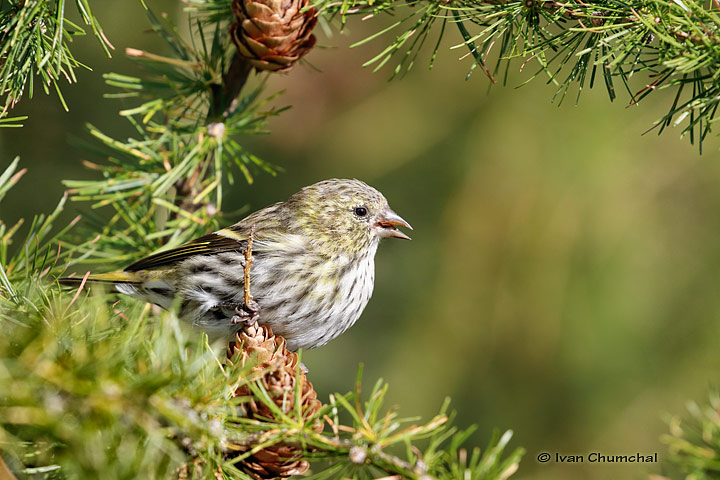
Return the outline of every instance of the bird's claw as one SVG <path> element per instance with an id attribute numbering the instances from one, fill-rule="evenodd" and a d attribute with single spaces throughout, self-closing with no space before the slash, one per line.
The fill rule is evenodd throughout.
<path id="1" fill-rule="evenodd" d="M 248 304 L 239 304 L 234 308 L 235 314 L 231 319 L 231 324 L 235 325 L 239 324 L 250 325 L 257 323 L 259 316 L 259 306 L 256 302 L 251 300 Z"/>

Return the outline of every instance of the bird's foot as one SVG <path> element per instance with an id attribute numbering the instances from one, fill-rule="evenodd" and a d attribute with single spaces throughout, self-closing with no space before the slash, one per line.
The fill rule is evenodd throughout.
<path id="1" fill-rule="evenodd" d="M 246 304 L 242 303 L 233 305 L 234 307 L 235 314 L 231 319 L 231 324 L 235 325 L 239 324 L 248 325 L 253 325 L 257 323 L 259 316 L 259 306 L 256 302 L 252 300 Z"/>

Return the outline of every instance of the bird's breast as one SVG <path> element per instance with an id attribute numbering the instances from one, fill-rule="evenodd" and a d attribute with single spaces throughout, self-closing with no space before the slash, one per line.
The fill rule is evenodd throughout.
<path id="1" fill-rule="evenodd" d="M 270 325 L 275 332 L 285 337 L 290 348 L 307 348 L 323 345 L 352 326 L 362 313 L 372 294 L 374 281 L 374 260 L 372 255 L 352 256 L 341 255 L 327 256 L 307 252 L 302 256 L 291 258 L 274 255 L 256 255 L 251 278 L 251 290 L 261 309 L 261 321 Z"/>

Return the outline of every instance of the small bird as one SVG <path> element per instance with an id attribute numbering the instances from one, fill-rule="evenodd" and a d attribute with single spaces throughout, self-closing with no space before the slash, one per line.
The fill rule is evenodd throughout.
<path id="1" fill-rule="evenodd" d="M 255 212 L 233 225 L 201 237 L 179 247 L 157 253 L 135 262 L 123 271 L 90 275 L 87 281 L 113 284 L 117 291 L 169 309 L 178 301 L 180 318 L 207 332 L 211 338 L 232 337 L 239 328 L 236 312 L 243 307 L 245 252 L 251 232 L 253 261 L 250 277 L 251 292 L 259 309 L 259 321 L 284 337 L 290 350 L 314 348 L 325 344 L 351 327 L 361 315 L 372 294 L 374 282 L 374 257 L 380 240 L 385 237 L 411 239 L 396 226 L 412 227 L 391 209 L 382 193 L 358 180 L 330 179 L 305 187 L 288 199 Z M 74 277 L 58 279 L 63 284 L 77 284 L 82 280 Z"/>

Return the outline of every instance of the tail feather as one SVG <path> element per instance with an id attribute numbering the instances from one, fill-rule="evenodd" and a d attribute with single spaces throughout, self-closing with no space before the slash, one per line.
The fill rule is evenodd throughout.
<path id="1" fill-rule="evenodd" d="M 88 275 L 87 283 L 101 283 L 113 286 L 120 293 L 134 297 L 148 302 L 157 304 L 166 309 L 170 308 L 175 297 L 176 288 L 171 279 L 166 278 L 166 272 L 162 271 L 142 271 L 133 272 L 123 271 Z M 67 285 L 79 287 L 83 280 L 83 276 L 58 278 L 58 282 L 62 285 Z"/>
<path id="2" fill-rule="evenodd" d="M 137 284 L 142 282 L 136 272 L 117 271 L 115 272 L 96 274 L 92 274 L 87 278 L 87 282 L 92 283 L 98 283 L 115 284 L 122 283 Z M 58 279 L 58 282 L 62 285 L 68 285 L 75 286 L 81 284 L 83 280 L 83 276 L 79 276 L 75 277 L 63 277 Z"/>

